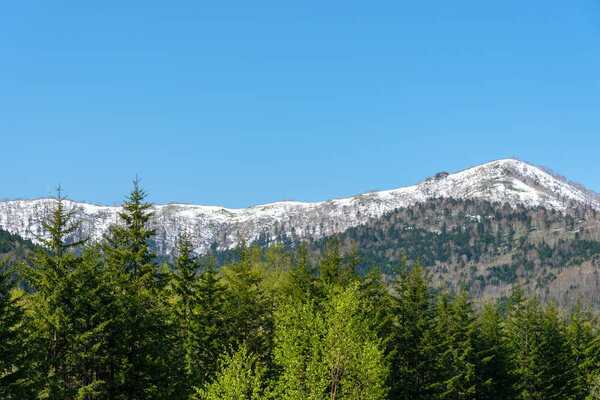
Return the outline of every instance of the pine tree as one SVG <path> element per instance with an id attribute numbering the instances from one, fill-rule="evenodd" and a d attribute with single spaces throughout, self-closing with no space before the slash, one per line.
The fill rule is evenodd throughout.
<path id="1" fill-rule="evenodd" d="M 504 339 L 503 324 L 503 319 L 497 304 L 486 302 L 479 311 L 478 320 L 479 338 L 481 351 L 480 358 L 480 364 L 481 378 L 479 390 L 477 390 L 478 397 L 482 399 L 497 399 L 512 398 L 512 384 L 509 374 L 509 368 L 508 350 Z"/>
<path id="2" fill-rule="evenodd" d="M 554 398 L 562 399 L 569 398 L 574 398 L 574 389 L 576 381 L 576 366 L 573 361 L 571 350 L 568 341 L 565 325 L 559 317 L 557 308 L 554 304 L 550 303 L 544 309 L 541 320 L 541 326 L 540 345 L 538 349 L 539 355 L 538 367 L 541 371 L 543 398 L 549 399 Z"/>
<path id="3" fill-rule="evenodd" d="M 394 322 L 394 313 L 393 309 L 394 303 L 394 299 L 388 288 L 383 280 L 382 274 L 377 266 L 373 265 L 369 273 L 361 277 L 359 284 L 359 289 L 360 297 L 369 325 L 370 330 L 375 333 L 381 341 L 381 345 L 386 357 L 386 363 L 388 364 L 392 361 L 391 352 L 393 348 Z"/>
<path id="4" fill-rule="evenodd" d="M 441 386 L 441 398 L 452 399 L 456 398 L 463 399 L 472 399 L 476 397 L 478 380 L 480 376 L 479 348 L 477 346 L 479 342 L 476 320 L 473 314 L 473 307 L 465 290 L 451 302 L 448 307 L 449 317 L 447 324 L 441 324 L 446 329 L 437 333 L 445 339 L 442 347 L 444 355 L 442 359 L 448 362 L 443 366 L 445 378 Z"/>
<path id="5" fill-rule="evenodd" d="M 286 295 L 305 301 L 319 297 L 322 297 L 322 292 L 317 285 L 316 269 L 313 264 L 313 260 L 308 248 L 308 243 L 304 240 L 296 249 L 292 257 L 292 267 L 289 274 L 289 280 L 288 285 L 285 291 Z"/>
<path id="6" fill-rule="evenodd" d="M 524 291 L 520 286 L 516 286 L 511 294 L 507 308 L 507 318 L 505 324 L 505 333 L 506 343 L 509 350 L 511 367 L 510 373 L 514 383 L 515 399 L 535 399 L 540 398 L 543 385 L 541 371 L 538 364 L 540 326 L 541 312 L 537 301 L 533 298 L 527 298 Z"/>
<path id="7" fill-rule="evenodd" d="M 320 261 L 319 266 L 320 279 L 325 286 L 336 285 L 341 285 L 344 281 L 344 275 L 342 270 L 343 262 L 343 257 L 338 238 L 335 235 L 331 240 L 326 243 L 326 249 Z"/>
<path id="8" fill-rule="evenodd" d="M 519 286 L 513 290 L 507 310 L 508 314 L 506 322 L 506 336 L 511 355 L 512 373 L 515 384 L 516 398 L 521 399 L 530 399 L 571 398 L 574 391 L 575 371 L 566 335 L 564 324 L 560 319 L 555 306 L 551 304 L 543 309 L 534 297 L 526 298 L 523 291 Z"/>
<path id="9" fill-rule="evenodd" d="M 217 371 L 219 355 L 223 353 L 226 344 L 228 340 L 226 336 L 225 293 L 225 289 L 219 279 L 215 269 L 214 260 L 210 258 L 204 261 L 204 268 L 200 275 L 197 290 L 199 302 L 196 310 L 199 330 L 198 335 L 199 351 L 198 356 L 202 371 L 201 382 L 206 382 Z"/>
<path id="10" fill-rule="evenodd" d="M 426 384 L 424 384 L 425 388 L 430 394 L 429 396 L 433 398 L 445 398 L 444 395 L 448 389 L 448 384 L 453 375 L 453 351 L 455 350 L 452 341 L 452 336 L 450 331 L 452 323 L 452 312 L 450 295 L 444 286 L 437 297 L 435 307 L 435 314 L 432 326 L 432 333 L 428 342 L 428 346 L 427 350 L 429 354 L 435 354 L 435 359 L 430 363 L 430 367 L 428 372 L 429 378 Z"/>
<path id="11" fill-rule="evenodd" d="M 43 235 L 38 236 L 38 240 L 41 244 L 32 255 L 29 263 L 21 263 L 18 269 L 22 279 L 26 280 L 36 292 L 28 298 L 28 306 L 32 315 L 32 330 L 34 334 L 33 342 L 39 346 L 39 364 L 36 368 L 43 383 L 40 394 L 41 397 L 61 398 L 74 396 L 80 384 L 75 376 L 70 361 L 74 358 L 72 343 L 74 336 L 74 319 L 73 310 L 78 300 L 71 288 L 76 280 L 76 273 L 81 263 L 82 258 L 74 254 L 73 250 L 84 243 L 85 239 L 68 242 L 68 238 L 77 231 L 82 221 L 76 220 L 76 210 L 67 210 L 62 190 L 59 186 L 54 206 L 50 211 L 49 216 L 42 221 Z"/>
<path id="12" fill-rule="evenodd" d="M 109 398 L 126 399 L 147 399 L 172 397 L 174 388 L 174 375 L 178 369 L 173 367 L 176 336 L 168 317 L 168 312 L 155 255 L 150 249 L 150 241 L 153 237 L 155 231 L 149 227 L 151 217 L 150 204 L 145 202 L 146 194 L 139 186 L 139 179 L 135 179 L 132 191 L 123 204 L 123 211 L 119 213 L 119 222 L 111 227 L 102 245 L 108 275 L 117 304 L 116 316 L 110 326 L 111 331 L 108 345 L 111 350 L 109 357 L 110 364 L 108 382 Z"/>
<path id="13" fill-rule="evenodd" d="M 409 269 L 407 258 L 403 256 L 397 269 L 397 277 L 393 282 L 392 288 L 395 293 L 393 300 L 393 312 L 395 316 L 391 355 L 392 360 L 391 379 L 391 398 L 414 399 L 427 398 L 431 393 L 429 389 L 431 385 L 435 380 L 435 355 L 434 320 L 435 316 L 434 297 L 427 282 L 424 270 L 420 266 L 418 262 Z"/>
<path id="14" fill-rule="evenodd" d="M 342 257 L 343 263 L 341 270 L 342 282 L 347 285 L 351 283 L 361 281 L 361 277 L 358 273 L 358 267 L 363 261 L 363 257 L 356 244 L 354 241 L 352 241 L 349 248 L 344 252 Z"/>
<path id="15" fill-rule="evenodd" d="M 150 290 L 156 288 L 158 280 L 157 279 L 159 271 L 155 253 L 150 250 L 150 242 L 156 231 L 148 226 L 154 213 L 150 210 L 153 205 L 145 202 L 146 192 L 140 188 L 140 181 L 137 177 L 133 182 L 133 189 L 122 205 L 122 211 L 118 213 L 119 217 L 119 222 L 111 226 L 108 233 L 104 238 L 103 249 L 106 255 L 108 266 L 115 269 L 114 273 L 121 275 L 121 278 L 129 280 Z"/>
<path id="16" fill-rule="evenodd" d="M 524 292 L 520 287 L 516 287 L 511 295 L 506 323 L 506 332 L 507 344 L 510 350 L 515 393 L 517 399 L 556 399 L 572 398 L 574 394 L 575 372 L 564 324 L 560 319 L 555 306 L 551 304 L 543 310 L 534 297 L 526 298 Z"/>
<path id="17" fill-rule="evenodd" d="M 7 273 L 0 271 L 0 398 L 9 400 L 14 399 L 26 399 L 33 398 L 32 375 L 30 354 L 28 354 L 26 346 L 27 332 L 23 329 L 24 311 L 18 303 L 19 298 L 11 296 L 11 289 L 15 286 Z"/>
<path id="18" fill-rule="evenodd" d="M 270 358 L 270 352 L 272 348 L 273 317 L 273 303 L 264 291 L 262 274 L 256 267 L 259 261 L 260 252 L 247 247 L 243 241 L 237 248 L 237 260 L 221 270 L 226 288 L 226 300 L 225 307 L 228 335 L 232 345 L 237 346 L 244 342 L 250 352 L 261 357 L 263 361 Z"/>
<path id="19" fill-rule="evenodd" d="M 72 384 L 76 392 L 74 398 L 82 400 L 105 398 L 107 394 L 105 381 L 108 364 L 106 358 L 110 351 L 106 345 L 109 335 L 109 325 L 113 320 L 116 308 L 104 267 L 101 253 L 97 245 L 84 247 L 81 254 L 81 261 L 72 273 L 69 286 L 74 300 L 70 305 L 71 336 L 69 356 L 66 360 L 72 376 Z"/>
<path id="20" fill-rule="evenodd" d="M 171 269 L 171 291 L 173 296 L 174 318 L 176 322 L 175 326 L 178 331 L 178 351 L 181 356 L 181 391 L 185 393 L 191 390 L 194 385 L 198 385 L 201 380 L 202 372 L 202 366 L 199 359 L 199 354 L 202 348 L 199 338 L 200 325 L 198 316 L 199 298 L 199 280 L 198 276 L 201 266 L 200 260 L 193 253 L 193 246 L 188 235 L 184 233 L 178 241 L 175 263 L 170 265 Z"/>
<path id="21" fill-rule="evenodd" d="M 590 387 L 593 383 L 595 370 L 600 364 L 600 336 L 594 328 L 594 322 L 589 311 L 584 309 L 581 299 L 578 297 L 575 304 L 568 317 L 566 330 L 571 352 L 571 357 L 575 367 L 574 391 L 576 398 L 586 398 L 590 393 Z"/>

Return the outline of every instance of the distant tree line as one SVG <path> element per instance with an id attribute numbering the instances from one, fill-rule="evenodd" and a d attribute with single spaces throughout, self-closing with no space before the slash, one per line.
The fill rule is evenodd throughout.
<path id="1" fill-rule="evenodd" d="M 335 237 L 316 255 L 305 242 L 290 252 L 280 245 L 265 249 L 240 243 L 234 258 L 217 270 L 213 259 L 196 257 L 188 235 L 181 236 L 174 259 L 165 265 L 150 250 L 154 232 L 148 226 L 153 214 L 138 181 L 124 203 L 118 221 L 100 241 L 67 242 L 65 238 L 79 227 L 74 215 L 65 209 L 60 191 L 53 210 L 42 226 L 46 233 L 26 261 L 0 275 L 0 399 L 442 399 L 600 399 L 600 338 L 597 322 L 578 301 L 564 314 L 552 304 L 541 304 L 517 285 L 502 305 L 491 302 L 476 307 L 465 290 L 433 289 L 422 265 L 401 255 L 394 269 L 394 279 L 387 285 L 376 267 L 364 274 L 358 270 L 363 261 L 359 246 L 345 246 Z M 28 291 L 14 286 L 13 274 L 30 286 Z"/>

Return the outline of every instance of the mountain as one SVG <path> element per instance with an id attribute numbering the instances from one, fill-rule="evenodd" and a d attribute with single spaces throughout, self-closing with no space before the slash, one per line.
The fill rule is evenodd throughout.
<path id="1" fill-rule="evenodd" d="M 569 306 L 578 295 L 585 301 L 600 306 L 600 212 L 584 205 L 574 205 L 561 212 L 550 208 L 500 205 L 482 199 L 430 199 L 409 208 L 401 208 L 338 234 L 336 238 L 346 250 L 356 245 L 363 260 L 356 268 L 365 274 L 375 266 L 391 278 L 400 258 L 405 255 L 410 262 L 420 261 L 436 287 L 445 286 L 450 292 L 467 288 L 475 299 L 500 298 L 509 294 L 513 284 L 518 282 L 545 300 L 552 299 L 562 306 Z M 325 238 L 309 242 L 314 252 L 322 254 L 332 238 Z M 233 254 L 216 254 L 221 263 Z"/>
<path id="2" fill-rule="evenodd" d="M 542 169 L 514 159 L 505 159 L 488 163 L 451 174 L 441 172 L 413 186 L 392 190 L 366 193 L 348 198 L 315 203 L 285 201 L 239 209 L 230 209 L 222 207 L 181 204 L 155 205 L 153 224 L 156 229 L 155 248 L 160 255 L 172 254 L 179 236 L 187 230 L 198 253 L 233 248 L 242 236 L 249 244 L 256 241 L 270 243 L 283 240 L 296 241 L 304 237 L 319 239 L 362 225 L 396 210 L 437 199 L 480 200 L 500 205 L 505 203 L 512 207 L 542 208 L 562 212 L 574 207 L 583 207 L 600 211 L 600 201 L 582 187 L 569 183 Z M 0 202 L 0 228 L 35 242 L 36 235 L 42 234 L 40 222 L 54 204 L 52 199 L 12 200 Z M 98 239 L 116 221 L 119 208 L 67 201 L 66 208 L 75 210 L 83 222 L 80 230 L 74 234 L 74 238 L 88 236 Z"/>

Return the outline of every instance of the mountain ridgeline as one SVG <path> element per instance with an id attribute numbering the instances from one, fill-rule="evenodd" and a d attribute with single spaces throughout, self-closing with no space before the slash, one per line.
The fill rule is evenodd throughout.
<path id="1" fill-rule="evenodd" d="M 282 237 L 295 241 L 305 238 L 320 239 L 369 222 L 399 208 L 410 208 L 417 204 L 440 198 L 450 198 L 458 200 L 482 200 L 502 204 L 507 203 L 512 207 L 523 206 L 529 208 L 541 207 L 561 211 L 580 206 L 600 210 L 600 204 L 593 194 L 578 185 L 570 183 L 541 169 L 517 160 L 507 159 L 492 162 L 451 174 L 440 173 L 413 186 L 391 190 L 366 193 L 348 198 L 315 203 L 287 201 L 255 206 L 242 209 L 229 209 L 224 207 L 177 204 L 157 205 L 153 207 L 154 216 L 150 224 L 157 231 L 152 244 L 160 255 L 174 254 L 178 238 L 186 231 L 189 235 L 196 254 L 204 254 L 211 250 L 225 250 L 235 248 L 241 236 L 249 243 L 257 241 L 272 242 Z M 43 235 L 41 221 L 54 204 L 52 199 L 14 200 L 0 202 L 0 228 L 27 239 L 36 241 L 36 235 Z M 76 212 L 82 222 L 79 228 L 70 235 L 69 240 L 75 240 L 85 237 L 100 239 L 118 219 L 120 208 L 65 201 L 65 208 Z"/>
<path id="2" fill-rule="evenodd" d="M 324 253 L 327 244 L 335 235 L 345 249 L 355 245 L 361 252 L 357 269 L 364 274 L 377 267 L 389 281 L 393 278 L 393 269 L 403 254 L 425 267 L 435 285 L 456 289 L 466 287 L 476 299 L 503 298 L 517 282 L 534 291 L 543 299 L 553 299 L 564 306 L 577 296 L 583 296 L 594 304 L 600 304 L 598 269 L 600 265 L 600 204 L 595 194 L 545 169 L 516 160 L 509 159 L 491 162 L 455 173 L 439 173 L 414 186 L 387 191 L 367 193 L 349 198 L 317 203 L 282 202 L 240 209 L 227 209 L 222 207 L 175 204 L 151 206 L 154 216 L 148 223 L 157 232 L 150 243 L 160 258 L 169 260 L 176 253 L 177 241 L 186 231 L 195 254 L 211 254 L 222 265 L 232 258 L 233 250 L 242 238 L 249 244 L 267 247 L 277 244 L 292 249 L 305 239 L 317 254 Z M 11 233 L 33 241 L 44 234 L 41 222 L 52 207 L 53 199 L 4 201 L 0 203 L 0 227 Z M 98 206 L 64 200 L 64 206 L 81 223 L 66 239 L 71 242 L 87 237 L 100 240 L 118 220 L 119 207 Z"/>

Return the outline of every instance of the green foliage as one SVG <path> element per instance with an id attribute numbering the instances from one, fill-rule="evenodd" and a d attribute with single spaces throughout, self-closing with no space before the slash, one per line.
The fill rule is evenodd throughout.
<path id="1" fill-rule="evenodd" d="M 238 249 L 238 259 L 223 269 L 223 279 L 226 287 L 225 298 L 225 313 L 227 317 L 227 323 L 230 343 L 236 346 L 244 343 L 250 352 L 259 355 L 265 359 L 269 359 L 272 346 L 273 318 L 273 303 L 262 284 L 263 280 L 262 272 L 257 266 L 260 261 L 260 250 L 256 248 L 247 248 L 243 242 Z"/>
<path id="2" fill-rule="evenodd" d="M 595 323 L 589 311 L 584 310 L 583 305 L 579 297 L 574 306 L 567 319 L 566 332 L 571 352 L 571 360 L 574 364 L 575 371 L 574 386 L 574 391 L 577 398 L 584 398 L 591 394 L 590 387 L 594 387 L 594 371 L 600 364 L 600 338 L 596 333 L 594 328 Z"/>
<path id="3" fill-rule="evenodd" d="M 553 304 L 545 304 L 516 284 L 510 297 L 499 304 L 474 304 L 466 289 L 433 289 L 430 276 L 419 260 L 420 251 L 426 263 L 441 261 L 472 266 L 467 290 L 496 281 L 518 281 L 519 274 L 536 269 L 541 258 L 552 268 L 558 268 L 575 255 L 583 260 L 596 252 L 593 242 L 528 243 L 527 230 L 540 225 L 535 213 L 443 200 L 445 224 L 439 235 L 416 229 L 390 231 L 403 241 L 387 255 L 406 250 L 390 281 L 380 273 L 382 264 L 370 264 L 365 274 L 364 263 L 375 261 L 361 245 L 365 237 L 354 242 L 344 235 L 316 246 L 307 242 L 290 251 L 281 245 L 263 249 L 242 244 L 220 270 L 211 258 L 197 258 L 188 235 L 182 236 L 171 264 L 160 265 L 152 249 L 151 207 L 137 179 L 117 222 L 99 244 L 76 239 L 79 222 L 59 191 L 54 208 L 44 222 L 39 247 L 28 250 L 29 258 L 14 270 L 31 291 L 16 289 L 9 273 L 0 273 L 0 397 L 8 399 L 271 399 L 592 399 L 600 397 L 600 338 L 597 322 L 579 301 L 563 317 Z M 501 248 L 513 251 L 513 261 L 493 264 L 485 277 L 475 277 L 477 258 L 485 258 Z M 472 225 L 453 223 L 453 215 L 462 213 L 460 221 L 473 212 L 495 212 L 494 221 L 474 219 Z M 435 210 L 422 205 L 391 217 L 408 219 L 435 214 Z M 575 227 L 579 220 L 573 217 L 569 223 Z"/>
<path id="4" fill-rule="evenodd" d="M 104 238 L 103 249 L 107 259 L 107 266 L 114 269 L 113 274 L 121 276 L 119 278 L 127 280 L 131 279 L 133 284 L 152 290 L 157 284 L 158 266 L 156 262 L 156 254 L 150 251 L 150 240 L 156 232 L 149 227 L 149 221 L 153 214 L 150 210 L 151 204 L 143 202 L 147 196 L 144 190 L 139 187 L 139 178 L 133 182 L 134 188 L 122 205 L 122 210 L 119 214 L 119 223 L 111 225 L 109 232 Z"/>
<path id="5" fill-rule="evenodd" d="M 477 392 L 479 397 L 483 399 L 489 399 L 512 398 L 512 384 L 511 377 L 509 373 L 510 368 L 509 359 L 510 354 L 504 337 L 503 324 L 503 318 L 498 306 L 495 304 L 488 302 L 482 306 L 478 316 L 480 359 L 480 372 L 481 378 L 480 383 L 481 387 Z"/>
<path id="6" fill-rule="evenodd" d="M 29 341 L 38 354 L 35 379 L 40 381 L 42 397 L 57 398 L 69 398 L 74 396 L 75 389 L 87 376 L 78 368 L 81 364 L 75 361 L 85 357 L 81 352 L 79 337 L 81 333 L 81 325 L 87 323 L 79 313 L 78 300 L 91 301 L 92 297 L 87 292 L 79 293 L 76 284 L 82 283 L 81 276 L 87 271 L 83 256 L 75 254 L 70 250 L 83 244 L 85 240 L 67 243 L 66 237 L 77 230 L 81 222 L 75 220 L 75 211 L 66 211 L 64 204 L 64 198 L 59 187 L 55 205 L 50 214 L 42 223 L 46 234 L 37 238 L 44 246 L 32 253 L 29 264 L 21 263 L 18 268 L 22 278 L 38 291 L 27 298 L 29 309 L 32 335 Z"/>
<path id="7" fill-rule="evenodd" d="M 204 269 L 200 275 L 197 289 L 199 301 L 196 309 L 197 315 L 197 354 L 198 362 L 202 367 L 202 372 L 201 381 L 205 382 L 212 376 L 217 369 L 217 362 L 219 355 L 223 353 L 229 340 L 226 336 L 225 289 L 219 279 L 212 259 L 208 259 L 204 265 Z"/>
<path id="8" fill-rule="evenodd" d="M 294 399 L 323 399 L 328 390 L 330 383 L 326 361 L 324 358 L 326 350 L 323 337 L 327 327 L 323 314 L 317 310 L 313 301 L 302 301 L 298 299 L 290 298 L 280 306 L 275 315 L 275 347 L 273 355 L 276 366 L 281 371 L 276 386 L 276 392 L 279 398 Z"/>
<path id="9" fill-rule="evenodd" d="M 322 310 L 311 301 L 304 302 L 289 298 L 279 309 L 276 316 L 274 361 L 280 373 L 275 385 L 277 398 L 294 399 L 354 398 L 367 399 L 383 399 L 386 391 L 384 383 L 388 372 L 384 360 L 384 355 L 376 335 L 370 330 L 363 302 L 361 301 L 358 286 L 354 285 L 347 288 L 336 288 L 331 290 Z"/>
<path id="10" fill-rule="evenodd" d="M 512 372 L 516 398 L 523 399 L 570 398 L 574 391 L 573 385 L 576 377 L 564 324 L 559 318 L 555 307 L 551 305 L 543 309 L 534 298 L 525 298 L 522 289 L 516 288 L 510 300 L 506 325 L 506 339 L 511 351 Z"/>
<path id="11" fill-rule="evenodd" d="M 388 372 L 385 366 L 383 353 L 379 347 L 378 341 L 369 329 L 369 323 L 366 318 L 360 299 L 357 286 L 352 286 L 341 290 L 334 289 L 333 293 L 325 315 L 326 332 L 324 340 L 325 357 L 330 378 L 330 399 L 380 399 L 384 397 L 386 390 L 384 383 Z"/>
<path id="12" fill-rule="evenodd" d="M 435 309 L 434 296 L 428 284 L 424 271 L 419 264 L 409 267 L 406 257 L 403 257 L 397 270 L 397 278 L 393 283 L 392 288 L 397 295 L 393 298 L 394 331 L 392 350 L 392 378 L 391 383 L 393 397 L 403 399 L 413 399 L 426 398 L 431 395 L 430 387 L 434 382 L 436 371 L 434 366 L 436 357 L 434 329 L 435 319 Z"/>
<path id="13" fill-rule="evenodd" d="M 440 397 L 451 399 L 457 398 L 464 399 L 471 399 L 476 398 L 480 357 L 478 353 L 478 335 L 476 319 L 473 313 L 473 307 L 464 290 L 460 295 L 449 304 L 445 306 L 444 301 L 440 302 L 440 311 L 442 315 L 437 319 L 445 322 L 439 325 L 443 328 L 437 332 L 442 339 L 441 347 L 442 353 L 439 359 L 442 363 L 441 367 L 444 371 L 444 379 L 440 388 L 441 392 Z"/>
<path id="14" fill-rule="evenodd" d="M 264 387 L 265 368 L 261 367 L 257 356 L 251 354 L 246 347 L 242 345 L 239 349 L 232 354 L 224 357 L 221 361 L 221 367 L 214 380 L 204 388 L 198 389 L 194 399 L 201 400 L 256 400 L 263 399 L 268 397 L 268 393 Z"/>
<path id="15" fill-rule="evenodd" d="M 495 295 L 499 288 L 509 290 L 512 283 L 539 280 L 539 287 L 544 288 L 550 287 L 550 294 L 564 307 L 569 305 L 570 298 L 564 296 L 563 288 L 555 288 L 549 285 L 565 268 L 590 263 L 596 267 L 600 259 L 600 242 L 597 238 L 598 215 L 583 207 L 569 208 L 566 214 L 553 212 L 542 208 L 530 209 L 519 206 L 511 207 L 479 200 L 434 199 L 412 207 L 399 209 L 363 224 L 346 230 L 336 236 L 341 247 L 349 248 L 354 242 L 361 251 L 362 257 L 354 269 L 361 274 L 367 274 L 374 264 L 385 274 L 394 275 L 395 263 L 404 253 L 411 262 L 418 260 L 439 287 L 443 281 L 450 290 L 459 291 L 464 283 L 474 298 L 486 298 Z M 322 238 L 309 241 L 309 247 L 323 255 L 327 252 L 327 244 L 332 238 Z M 598 290 L 596 280 L 590 279 L 576 285 L 589 293 L 594 293 Z M 600 302 L 594 295 L 592 299 L 596 304 Z"/>
<path id="16" fill-rule="evenodd" d="M 313 263 L 312 255 L 309 250 L 307 242 L 303 241 L 296 249 L 292 257 L 292 261 L 293 265 L 289 273 L 288 284 L 285 291 L 288 296 L 305 301 L 319 297 L 322 297 L 317 282 L 317 269 Z"/>
<path id="17" fill-rule="evenodd" d="M 148 226 L 152 214 L 149 210 L 150 204 L 144 202 L 146 194 L 139 186 L 139 180 L 136 179 L 131 193 L 123 204 L 119 223 L 112 226 L 103 244 L 106 267 L 109 272 L 115 293 L 119 293 L 116 306 L 119 312 L 111 325 L 110 343 L 111 351 L 109 356 L 111 374 L 109 386 L 109 395 L 117 398 L 132 399 L 166 398 L 173 394 L 173 389 L 169 375 L 178 371 L 179 365 L 174 364 L 174 352 L 177 348 L 174 344 L 176 337 L 169 314 L 169 310 L 165 301 L 159 267 L 154 253 L 150 251 L 150 240 L 155 232 Z"/>
<path id="18" fill-rule="evenodd" d="M 0 387 L 0 399 L 21 399 L 32 398 L 31 382 L 28 380 L 31 375 L 29 355 L 26 348 L 26 333 L 23 328 L 24 312 L 18 303 L 19 299 L 10 295 L 14 284 L 10 280 L 8 273 L 0 272 Z"/>
<path id="19" fill-rule="evenodd" d="M 184 392 L 200 382 L 202 375 L 202 366 L 199 362 L 198 355 L 203 347 L 199 337 L 201 326 L 197 314 L 199 310 L 200 299 L 198 275 L 201 267 L 200 262 L 193 254 L 193 248 L 188 235 L 184 234 L 179 240 L 177 247 L 176 264 L 171 264 L 170 285 L 175 325 L 178 332 L 178 347 L 177 351 L 181 360 L 181 388 Z"/>

